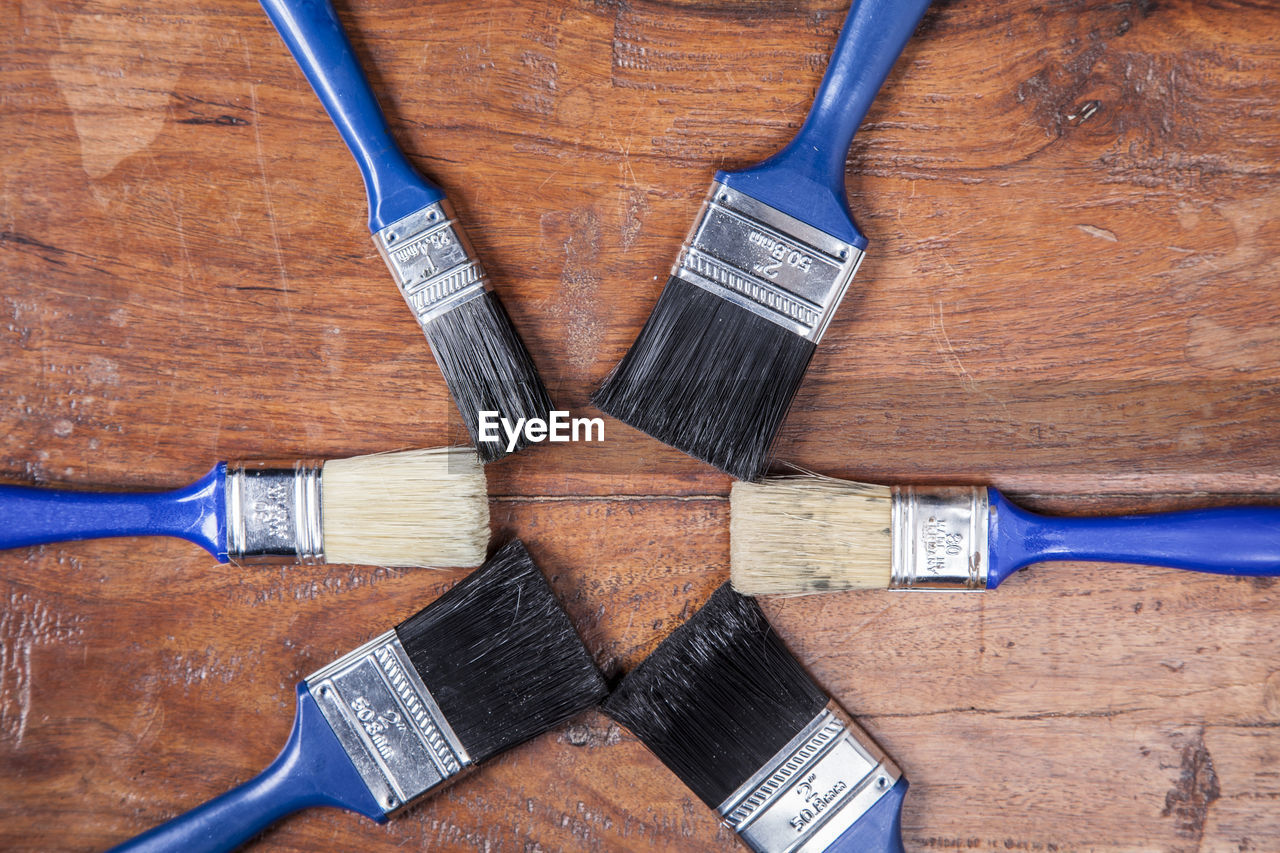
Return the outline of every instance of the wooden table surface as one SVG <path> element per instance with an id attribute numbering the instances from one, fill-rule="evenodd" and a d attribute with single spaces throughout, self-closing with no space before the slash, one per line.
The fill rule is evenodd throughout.
<path id="1" fill-rule="evenodd" d="M 778 458 L 833 475 L 887 482 L 991 482 L 1032 507 L 1078 514 L 1280 500 L 1280 3 L 1221 0 L 957 0 L 935 3 L 872 111 L 848 159 L 849 198 L 873 249 L 821 347 L 778 444 Z M 428 348 L 369 241 L 358 171 L 254 0 L 12 0 L 0 19 L 0 481 L 162 489 L 193 480 L 218 459 L 328 458 L 447 442 L 461 431 Z M 909 851 L 1280 851 L 1280 585 L 1150 568 L 1057 564 L 1031 569 L 987 595 L 855 593 L 763 602 L 789 647 L 902 766 L 913 783 L 904 819 Z M 401 143 L 450 196 L 560 404 L 579 413 L 647 316 L 716 168 L 745 166 L 773 152 L 799 126 L 848 4 L 844 1 L 340 0 L 340 9 Z M 258 772 L 284 743 L 297 679 L 427 604 L 465 571 L 225 566 L 180 541 L 111 540 L 0 553 L 0 849 L 101 849 L 173 816 Z M 541 447 L 489 467 L 495 536 L 524 536 L 602 667 L 614 679 L 634 665 L 728 576 L 728 478 L 610 419 L 604 443 Z M 503 758 L 383 827 L 331 809 L 289 819 L 257 841 L 256 850 L 729 851 L 743 848 L 630 734 L 594 711 Z"/>

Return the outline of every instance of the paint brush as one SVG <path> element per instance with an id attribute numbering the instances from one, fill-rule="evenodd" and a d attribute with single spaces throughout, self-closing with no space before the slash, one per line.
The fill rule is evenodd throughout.
<path id="1" fill-rule="evenodd" d="M 336 806 L 382 822 L 479 764 L 552 728 L 597 703 L 606 692 L 602 678 L 547 583 L 520 541 L 514 539 L 482 566 L 416 615 L 309 676 L 297 688 L 297 715 L 286 747 L 265 771 L 232 791 L 113 849 L 133 853 L 211 853 L 235 849 L 281 817 L 314 806 Z"/>
<path id="2" fill-rule="evenodd" d="M 174 491 L 142 493 L 78 491 L 38 487 L 0 486 L 0 549 L 97 538 L 158 535 L 183 538 L 204 547 L 221 562 L 329 563 L 392 566 L 473 566 L 483 562 L 489 537 L 489 508 L 484 470 L 473 450 L 440 448 L 377 454 L 287 466 L 219 463 L 198 481 Z"/>
<path id="3" fill-rule="evenodd" d="M 900 813 L 908 783 L 896 766 L 811 678 L 784 646 L 756 604 L 724 584 L 698 613 L 676 630 L 618 686 L 602 706 L 608 714 L 628 728 L 756 853 L 866 853 L 901 850 Z"/>
<path id="4" fill-rule="evenodd" d="M 735 483 L 731 492 L 731 571 L 734 588 L 749 595 L 800 594 L 855 589 L 981 590 L 994 588 L 1018 569 L 1042 561 L 1092 561 L 1134 563 L 1240 576 L 1280 576 L 1280 507 L 1235 507 L 1107 517 L 1049 517 L 1018 508 L 994 488 L 922 486 L 889 487 L 810 476 L 768 478 L 756 484 Z"/>
<path id="5" fill-rule="evenodd" d="M 509 452 L 501 441 L 482 441 L 477 426 L 480 411 L 495 412 L 511 421 L 547 417 L 553 404 L 528 352 L 496 295 L 484 270 L 442 190 L 417 172 L 392 137 L 388 124 L 329 0 L 261 0 L 262 6 L 315 91 L 361 170 L 369 204 L 369 227 L 376 246 L 425 335 L 469 433 L 484 462 L 497 460 Z M 529 443 L 521 440 L 514 449 L 519 450 Z"/>
<path id="6" fill-rule="evenodd" d="M 739 479 L 753 480 L 765 473 L 771 446 L 815 350 L 862 259 L 868 242 L 854 223 L 845 198 L 845 160 L 855 131 L 928 5 L 930 0 L 854 0 L 809 114 L 795 139 L 776 155 L 751 169 L 719 172 L 657 304 L 633 345 L 591 399 L 601 410 Z"/>

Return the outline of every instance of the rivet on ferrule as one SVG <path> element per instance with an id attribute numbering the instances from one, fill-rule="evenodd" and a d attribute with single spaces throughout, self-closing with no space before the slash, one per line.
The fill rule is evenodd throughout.
<path id="1" fill-rule="evenodd" d="M 796 736 L 717 808 L 723 820 L 755 853 L 817 853 L 826 849 L 859 819 L 902 777 L 899 769 L 834 702 L 830 703 Z"/>
<path id="2" fill-rule="evenodd" d="M 671 274 L 815 343 L 821 339 L 863 258 L 863 251 L 740 192 L 715 182 Z"/>
<path id="3" fill-rule="evenodd" d="M 371 793 L 389 815 L 398 812 L 440 785 L 468 770 L 473 762 L 413 665 L 393 629 L 356 649 L 307 677 L 306 683 L 327 721 Z"/>
<path id="4" fill-rule="evenodd" d="M 413 213 L 385 227 L 373 235 L 376 247 L 393 276 L 398 288 L 424 331 L 428 323 L 464 303 L 483 294 L 489 285 L 487 276 L 465 234 L 447 201 L 441 201 Z"/>
<path id="5" fill-rule="evenodd" d="M 324 554 L 322 515 L 322 463 L 311 464 L 298 462 L 292 468 L 270 467 L 249 467 L 242 464 L 228 466 L 226 480 L 227 548 L 229 559 L 241 562 L 294 562 L 308 564 L 323 562 Z"/>
<path id="6" fill-rule="evenodd" d="M 891 589 L 951 590 L 978 591 L 986 589 L 989 569 L 989 499 L 986 487 L 923 487 L 910 486 L 893 488 L 891 508 Z"/>

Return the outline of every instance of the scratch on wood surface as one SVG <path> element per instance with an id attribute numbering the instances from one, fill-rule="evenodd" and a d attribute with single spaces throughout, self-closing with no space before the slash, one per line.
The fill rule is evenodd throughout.
<path id="1" fill-rule="evenodd" d="M 625 143 L 615 135 L 613 136 L 615 148 L 621 153 L 622 158 L 619 164 L 621 183 L 633 187 L 639 184 L 631 162 L 631 149 L 634 137 L 629 131 Z"/>
<path id="2" fill-rule="evenodd" d="M 276 214 L 272 200 L 269 181 L 265 165 L 265 158 L 259 126 L 261 122 L 258 110 L 257 87 L 252 82 L 249 86 L 252 110 L 254 114 L 253 126 L 256 152 L 264 198 L 267 209 L 267 219 L 273 242 L 285 304 L 287 308 L 290 292 L 287 271 L 276 222 Z M 292 323 L 290 312 L 286 311 L 286 319 Z M 245 51 L 248 56 L 248 47 L 246 42 Z"/>
<path id="3" fill-rule="evenodd" d="M 976 382 L 965 367 L 954 347 L 945 328 L 944 312 L 942 300 L 938 299 L 934 303 L 935 311 L 931 320 L 930 327 L 939 349 L 943 351 L 945 357 L 961 378 L 963 384 L 971 390 L 976 389 Z M 936 316 L 936 322 L 932 321 Z"/>
<path id="4" fill-rule="evenodd" d="M 46 603 L 23 592 L 11 591 L 4 601 L 3 610 L 0 614 L 0 739 L 10 740 L 15 747 L 20 747 L 24 737 L 31 708 L 33 675 L 32 664 L 32 650 L 37 646 L 53 644 L 74 644 L 82 635 L 82 617 L 67 617 L 54 611 Z"/>
<path id="5" fill-rule="evenodd" d="M 1088 235 L 1112 242 L 1118 242 L 1118 239 L 1114 232 L 1107 229 L 1087 224 L 1077 224 L 1076 227 Z"/>
<path id="6" fill-rule="evenodd" d="M 625 216 L 621 231 L 621 248 L 625 251 L 630 249 L 641 232 L 647 207 L 644 193 L 637 189 L 631 189 L 625 201 Z M 636 184 L 634 172 L 632 172 L 629 158 L 630 138 L 629 136 L 626 152 L 627 157 L 626 168 L 631 175 L 632 182 Z"/>
<path id="7" fill-rule="evenodd" d="M 195 264 L 193 261 L 187 240 L 183 214 L 184 204 L 175 203 L 173 192 L 166 188 L 165 196 L 169 204 L 172 217 L 173 229 L 178 238 L 180 251 L 187 276 L 194 281 L 197 277 Z M 185 285 L 183 277 L 179 276 L 175 277 L 179 294 L 185 294 Z"/>
<path id="8" fill-rule="evenodd" d="M 163 730 L 165 722 L 165 705 L 161 703 L 141 703 L 134 718 L 146 718 L 134 738 L 134 748 L 149 749 L 155 742 Z"/>
<path id="9" fill-rule="evenodd" d="M 972 376 L 964 365 L 950 339 L 945 327 L 943 303 L 940 298 L 933 303 L 937 312 L 931 312 L 930 321 L 930 329 L 939 348 L 960 377 L 961 384 L 966 390 L 979 395 L 1000 408 L 1006 420 L 1012 423 L 1018 423 L 1012 413 L 1007 402 L 984 389 Z"/>

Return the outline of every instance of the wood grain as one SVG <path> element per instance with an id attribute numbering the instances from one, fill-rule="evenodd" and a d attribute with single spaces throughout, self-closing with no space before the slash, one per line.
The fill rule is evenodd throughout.
<path id="1" fill-rule="evenodd" d="M 1270 1 L 936 2 L 863 127 L 848 160 L 849 199 L 873 245 L 850 297 L 830 328 L 778 444 L 779 458 L 825 473 L 872 480 L 990 482 L 1040 510 L 1105 513 L 1277 499 L 1280 489 L 1280 122 L 1280 5 Z M 260 9 L 252 0 L 21 0 L 5 8 L 0 47 L 0 481 L 162 488 L 195 479 L 216 459 L 322 457 L 444 443 L 462 434 L 428 350 L 369 242 L 357 170 Z M 791 649 L 903 766 L 913 782 L 904 823 L 910 851 L 1280 851 L 1280 641 L 1276 584 L 1133 567 L 1059 564 L 1036 567 L 985 596 L 854 594 L 764 602 Z M 716 167 L 741 167 L 772 153 L 799 125 L 847 6 L 842 0 L 736 3 L 579 0 L 340 0 L 339 9 L 411 159 L 445 187 L 560 403 L 578 411 L 643 323 Z M 0 849 L 103 849 L 256 773 L 284 742 L 295 680 L 429 602 L 462 574 L 345 567 L 223 567 L 178 541 L 108 541 L 0 553 Z M 727 478 L 610 420 L 604 443 L 536 448 L 490 468 L 495 534 L 525 536 L 602 667 L 615 678 L 641 659 L 727 576 Z M 288 820 L 258 841 L 259 850 L 698 851 L 742 848 L 628 733 L 595 712 L 504 757 L 384 827 L 332 811 Z"/>

